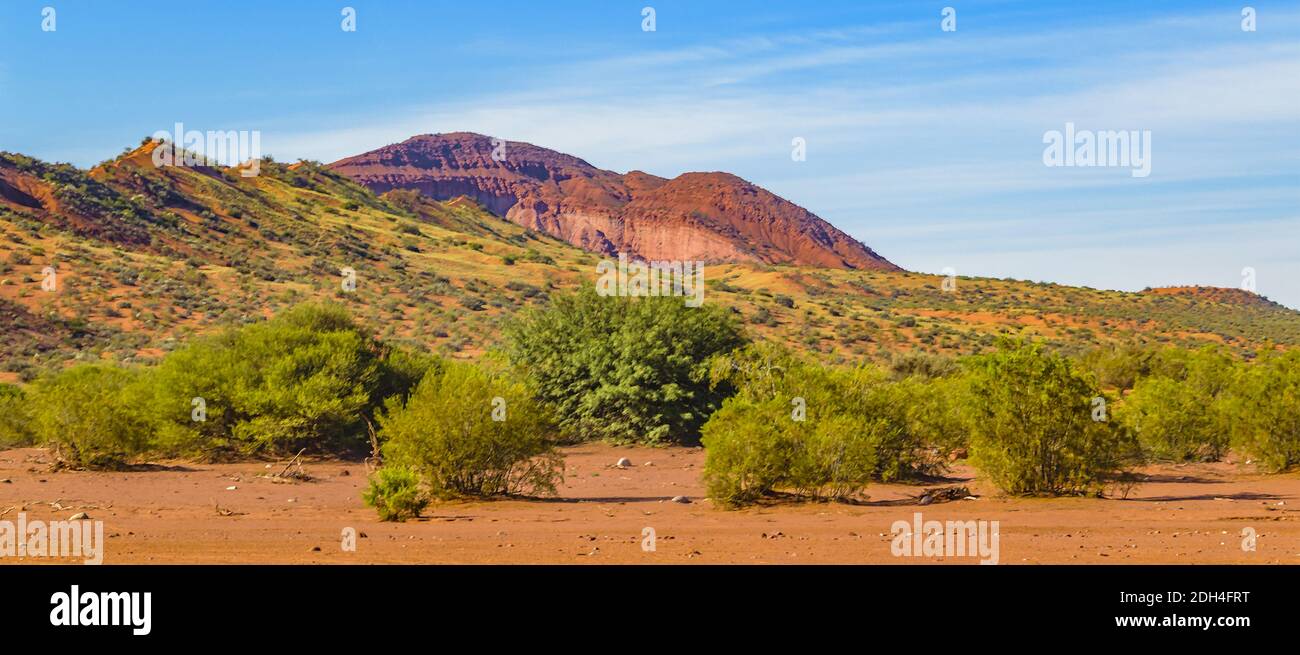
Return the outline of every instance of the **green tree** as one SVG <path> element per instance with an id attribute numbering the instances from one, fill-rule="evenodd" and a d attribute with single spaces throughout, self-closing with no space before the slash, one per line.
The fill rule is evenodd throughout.
<path id="1" fill-rule="evenodd" d="M 708 358 L 744 344 L 745 338 L 735 321 L 724 311 L 714 306 L 691 308 L 675 297 L 603 297 L 588 287 L 574 294 L 554 296 L 548 308 L 528 311 L 506 327 L 509 358 L 535 379 L 540 399 L 555 409 L 565 435 L 576 440 L 601 439 L 651 442 L 695 442 L 700 427 L 728 393 L 710 385 L 707 374 Z"/>

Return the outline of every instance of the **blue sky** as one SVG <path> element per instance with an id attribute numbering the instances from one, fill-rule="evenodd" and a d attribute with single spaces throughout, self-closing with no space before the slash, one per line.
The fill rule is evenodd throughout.
<path id="1" fill-rule="evenodd" d="M 281 159 L 335 160 L 423 133 L 469 130 L 552 147 L 614 171 L 638 169 L 669 177 L 698 169 L 731 171 L 812 210 L 905 268 L 1133 290 L 1170 283 L 1240 286 L 1244 267 L 1254 268 L 1258 292 L 1300 309 L 1300 6 L 1293 2 L 1255 2 L 1257 31 L 1241 30 L 1242 2 L 1039 2 L 693 1 L 488 2 L 240 1 L 194 3 L 6 0 L 0 7 L 0 148 L 88 167 L 179 121 L 194 130 L 260 130 L 264 152 Z M 1136 179 L 1124 168 L 1049 168 L 1042 163 L 1044 133 L 1071 122 L 1081 130 L 1150 130 L 1151 176 Z M 357 32 L 339 29 L 344 5 L 357 9 Z M 656 9 L 656 31 L 642 32 L 642 6 Z M 56 9 L 57 31 L 41 32 L 41 11 Z M 957 31 L 941 30 L 943 7 L 956 8 Z M 790 158 L 795 136 L 807 140 L 806 162 Z"/>

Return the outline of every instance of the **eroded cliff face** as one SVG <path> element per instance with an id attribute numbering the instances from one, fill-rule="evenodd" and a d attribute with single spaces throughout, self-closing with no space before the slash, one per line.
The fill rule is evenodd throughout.
<path id="1" fill-rule="evenodd" d="M 413 189 L 441 201 L 464 195 L 510 221 L 546 233 L 593 252 L 660 260 L 748 261 L 843 268 L 897 270 L 896 266 L 843 232 L 808 211 L 738 177 L 725 173 L 687 173 L 670 180 L 635 170 L 624 175 L 596 168 L 576 157 L 520 142 L 495 142 L 489 137 L 468 133 L 417 136 L 403 142 L 335 162 L 330 167 L 379 193 L 395 189 Z"/>

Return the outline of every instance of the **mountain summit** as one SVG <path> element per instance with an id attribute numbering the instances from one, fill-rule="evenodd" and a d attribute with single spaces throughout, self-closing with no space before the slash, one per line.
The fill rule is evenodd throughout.
<path id="1" fill-rule="evenodd" d="M 806 265 L 846 269 L 900 270 L 897 266 L 811 212 L 727 172 L 687 173 L 670 180 L 638 171 L 621 174 L 595 167 L 580 158 L 521 142 L 496 142 L 484 135 L 464 132 L 421 136 L 332 163 L 328 167 L 380 193 L 396 189 L 413 189 L 437 200 L 470 197 L 496 215 L 588 250 L 610 255 L 620 252 L 650 260 L 693 260 Z"/>

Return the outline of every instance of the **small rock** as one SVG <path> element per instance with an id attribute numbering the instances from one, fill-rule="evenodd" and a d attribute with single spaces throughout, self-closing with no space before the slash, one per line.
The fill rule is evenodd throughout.
<path id="1" fill-rule="evenodd" d="M 933 502 L 933 498 L 930 494 L 925 494 L 920 498 L 919 503 L 921 505 L 928 505 Z"/>
<path id="2" fill-rule="evenodd" d="M 91 520 L 88 514 L 84 512 L 79 512 L 69 517 L 68 521 L 69 520 Z"/>
<path id="3" fill-rule="evenodd" d="M 321 548 L 319 546 L 315 546 L 311 548 L 310 552 L 321 552 Z"/>
<path id="4" fill-rule="evenodd" d="M 226 490 L 236 490 L 238 487 L 236 485 L 233 485 L 226 487 Z"/>
<path id="5" fill-rule="evenodd" d="M 341 477 L 346 477 L 350 476 L 350 471 L 345 469 L 341 471 L 340 476 Z"/>
<path id="6" fill-rule="evenodd" d="M 691 503 L 691 501 L 688 497 L 679 495 L 672 498 L 672 502 L 678 503 L 687 504 Z"/>
<path id="7" fill-rule="evenodd" d="M 627 468 L 632 466 L 632 461 L 624 456 L 617 461 L 616 466 L 621 469 Z"/>

